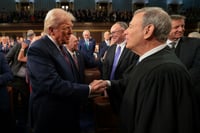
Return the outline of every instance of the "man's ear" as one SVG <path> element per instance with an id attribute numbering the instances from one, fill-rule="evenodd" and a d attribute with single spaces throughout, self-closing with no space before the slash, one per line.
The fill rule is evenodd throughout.
<path id="1" fill-rule="evenodd" d="M 53 33 L 54 28 L 50 27 L 49 26 L 48 31 L 51 36 L 54 32 Z"/>
<path id="2" fill-rule="evenodd" d="M 144 29 L 144 38 L 147 39 L 151 37 L 153 33 L 155 28 L 153 24 L 151 24 L 147 25 Z"/>

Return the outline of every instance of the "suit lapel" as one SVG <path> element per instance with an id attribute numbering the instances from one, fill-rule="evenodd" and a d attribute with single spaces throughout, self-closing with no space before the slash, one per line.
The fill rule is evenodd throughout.
<path id="1" fill-rule="evenodd" d="M 53 42 L 46 36 L 44 36 L 44 40 L 49 42 L 46 43 L 47 47 L 48 45 L 48 50 L 49 50 L 51 54 L 52 52 L 52 56 L 55 57 L 55 58 L 60 65 L 61 66 L 64 68 L 60 68 L 63 70 L 63 74 L 68 74 L 66 75 L 71 76 L 73 75 L 74 80 L 77 81 L 78 81 L 77 77 L 72 69 L 72 66 L 71 66 L 67 63 L 65 59 L 59 50 Z M 68 52 L 67 53 L 68 55 Z"/>
<path id="2" fill-rule="evenodd" d="M 108 64 L 113 64 L 115 55 L 116 48 L 116 44 L 115 46 L 111 47 L 110 51 L 107 53 L 111 53 L 110 54 L 110 58 L 108 55 L 108 54 L 107 55 L 109 59 L 109 61 L 110 63 Z M 111 69 L 112 69 L 112 68 L 111 67 Z"/>
<path id="3" fill-rule="evenodd" d="M 178 43 L 177 50 L 176 48 L 175 52 L 177 56 L 178 57 L 184 62 L 185 57 L 186 55 L 185 54 L 189 52 L 187 51 L 191 48 L 188 47 L 192 47 L 188 44 L 187 45 L 187 40 L 185 38 L 181 38 L 179 42 Z"/>
<path id="4" fill-rule="evenodd" d="M 80 81 L 79 73 L 74 61 L 72 57 L 68 51 L 66 49 L 68 56 L 69 56 L 72 67 L 72 69 L 74 76 L 76 79 L 76 81 Z"/>
<path id="5" fill-rule="evenodd" d="M 126 53 L 126 49 L 124 48 L 119 59 L 117 67 L 121 64 L 124 59 L 124 54 Z"/>

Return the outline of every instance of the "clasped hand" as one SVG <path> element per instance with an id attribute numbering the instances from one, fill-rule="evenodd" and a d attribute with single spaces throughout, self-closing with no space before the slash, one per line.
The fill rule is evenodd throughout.
<path id="1" fill-rule="evenodd" d="M 91 93 L 102 93 L 108 86 L 108 84 L 106 80 L 94 80 L 94 81 L 90 83 L 91 91 Z"/>

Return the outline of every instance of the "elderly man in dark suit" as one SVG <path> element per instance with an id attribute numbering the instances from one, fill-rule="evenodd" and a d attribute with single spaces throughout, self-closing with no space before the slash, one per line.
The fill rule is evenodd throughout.
<path id="1" fill-rule="evenodd" d="M 200 106 L 200 39 L 196 38 L 191 38 L 184 36 L 185 28 L 185 16 L 179 15 L 171 15 L 171 21 L 172 27 L 168 37 L 167 43 L 170 47 L 171 44 L 169 43 L 174 42 L 175 52 L 175 53 L 177 56 L 186 67 L 188 70 L 192 78 L 193 82 L 195 88 L 194 89 L 198 104 L 199 102 L 199 108 Z"/>
<path id="2" fill-rule="evenodd" d="M 79 71 L 80 83 L 84 83 L 85 79 L 85 73 L 84 75 L 85 68 L 93 67 L 97 65 L 93 62 L 94 61 L 88 60 L 86 57 L 85 59 L 83 55 L 78 49 L 78 42 L 79 42 L 77 37 L 75 35 L 71 34 L 68 42 L 67 42 L 65 46 L 66 46 L 67 50 L 71 56 L 71 59 L 72 57 L 74 63 L 76 66 L 78 73 Z"/>
<path id="3" fill-rule="evenodd" d="M 65 46 L 66 46 L 67 50 L 73 59 L 73 61 L 77 68 L 77 70 L 79 74 L 80 80 L 79 82 L 81 83 L 85 83 L 86 79 L 84 78 L 87 78 L 85 74 L 85 68 L 90 67 L 94 65 L 93 61 L 89 60 L 85 58 L 84 57 L 82 53 L 78 50 L 78 38 L 74 35 L 72 33 L 69 39 L 69 40 Z M 88 99 L 88 102 L 87 102 L 81 106 L 80 116 L 80 120 L 81 132 L 90 132 L 94 130 L 93 114 L 93 110 L 91 108 L 90 99 Z"/>
<path id="4" fill-rule="evenodd" d="M 138 55 L 137 55 L 130 50 L 126 48 L 126 42 L 124 32 L 128 27 L 128 25 L 124 22 L 119 21 L 113 24 L 110 30 L 110 35 L 111 39 L 109 43 L 111 44 L 109 48 L 107 49 L 105 57 L 103 61 L 102 72 L 102 79 L 107 80 L 114 80 L 121 79 L 126 72 L 128 73 L 127 68 L 131 65 L 135 65 L 138 59 Z M 108 111 L 104 121 L 108 121 L 105 123 L 111 123 L 109 124 L 101 125 L 97 125 L 97 127 L 105 127 L 103 126 L 110 128 L 114 130 L 118 130 L 119 126 L 118 117 L 120 109 L 121 102 L 120 101 L 122 100 L 123 92 L 120 92 L 115 95 L 109 91 L 104 91 L 104 96 L 100 96 L 96 98 L 95 99 L 95 103 L 97 106 L 97 108 L 100 107 L 100 109 Z M 97 123 L 101 123 L 97 116 Z M 97 115 L 101 116 L 101 112 L 99 111 Z M 111 105 L 111 109 L 110 111 L 110 107 Z M 98 106 L 101 105 L 103 106 Z"/>
<path id="5" fill-rule="evenodd" d="M 121 79 L 129 66 L 132 64 L 136 64 L 136 63 L 138 59 L 138 55 L 135 54 L 130 50 L 126 48 L 126 44 L 124 32 L 128 27 L 128 25 L 124 22 L 115 22 L 117 23 L 113 24 L 110 30 L 111 38 L 111 44 L 112 44 L 108 50 L 103 63 L 103 69 L 102 78 L 105 79 L 110 79 L 112 80 Z M 120 104 L 119 105 L 123 93 L 119 93 L 119 95 L 112 95 L 112 93 L 109 95 L 110 99 L 111 104 L 112 102 L 114 112 L 119 112 Z M 120 54 L 117 61 L 116 63 L 116 58 L 117 50 L 120 46 L 121 50 L 120 48 Z M 116 98 L 112 98 L 113 96 Z M 109 94 L 109 91 L 108 92 Z"/>
<path id="6" fill-rule="evenodd" d="M 27 63 L 28 75 L 30 79 L 30 83 L 32 90 L 30 97 L 30 109 L 31 125 L 33 129 L 33 133 L 44 133 L 67 132 L 80 133 L 79 112 L 81 103 L 87 100 L 90 94 L 96 93 L 101 90 L 94 90 L 93 84 L 88 85 L 79 83 L 79 78 L 78 73 L 69 54 L 66 50 L 63 45 L 68 41 L 71 34 L 73 25 L 72 21 L 75 20 L 74 16 L 70 13 L 63 10 L 59 8 L 54 8 L 48 12 L 45 18 L 44 23 L 44 29 L 45 35 L 37 41 L 33 42 L 28 51 L 28 58 Z"/>
<path id="7" fill-rule="evenodd" d="M 89 30 L 84 30 L 82 36 L 83 34 L 83 38 L 79 40 L 78 49 L 82 52 L 85 57 L 86 57 L 90 60 L 94 60 L 95 57 L 94 57 L 96 42 L 94 38 L 92 38 Z"/>

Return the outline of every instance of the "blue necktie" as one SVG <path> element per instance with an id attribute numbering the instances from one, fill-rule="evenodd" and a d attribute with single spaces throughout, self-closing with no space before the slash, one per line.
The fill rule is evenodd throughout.
<path id="1" fill-rule="evenodd" d="M 115 71 L 117 66 L 120 55 L 121 49 L 120 45 L 119 47 L 118 45 L 117 50 L 115 54 L 114 60 L 112 68 L 112 73 L 111 71 L 110 79 L 113 80 L 114 78 Z"/>
<path id="2" fill-rule="evenodd" d="M 89 41 L 87 40 L 86 39 L 85 44 L 88 51 L 89 49 Z"/>

